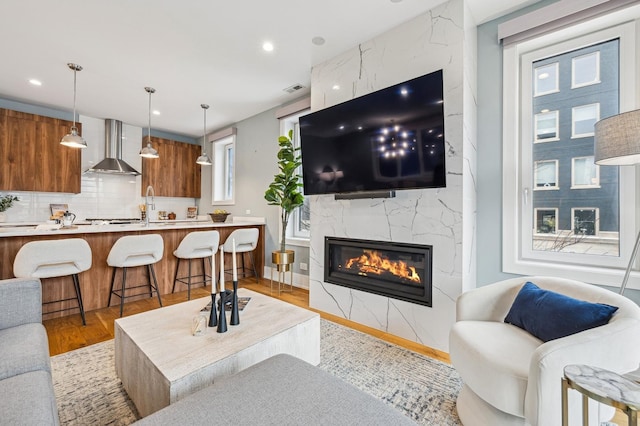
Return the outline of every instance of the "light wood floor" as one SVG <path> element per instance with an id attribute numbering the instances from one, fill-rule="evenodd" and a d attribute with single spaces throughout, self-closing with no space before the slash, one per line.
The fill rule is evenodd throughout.
<path id="1" fill-rule="evenodd" d="M 86 326 L 82 326 L 80 314 L 73 314 L 60 318 L 45 319 L 43 322 L 48 334 L 50 352 L 52 356 L 114 338 L 114 320 L 119 317 L 119 305 L 86 312 Z M 448 354 L 416 343 L 333 315 L 318 311 L 323 318 L 352 328 L 441 361 L 449 363 L 449 358 Z M 262 280 L 261 284 L 256 283 L 254 278 L 239 279 L 239 286 L 268 295 L 307 309 L 314 310 L 309 307 L 309 294 L 307 290 L 294 287 L 292 292 L 281 292 L 280 297 L 274 284 L 274 294 L 270 293 L 269 280 Z M 158 308 L 158 299 L 154 297 L 125 303 L 124 308 L 124 316 L 130 315 Z M 162 296 L 163 306 L 182 302 L 187 300 L 187 290 Z M 211 286 L 205 287 L 192 287 L 191 295 L 192 299 L 206 296 L 210 294 Z"/>

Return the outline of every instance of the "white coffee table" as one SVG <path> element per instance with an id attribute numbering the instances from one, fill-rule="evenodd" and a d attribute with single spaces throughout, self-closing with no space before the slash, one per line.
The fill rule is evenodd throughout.
<path id="1" fill-rule="evenodd" d="M 115 320 L 115 364 L 116 372 L 141 416 L 146 416 L 186 396 L 211 384 L 216 378 L 232 374 L 279 353 L 288 353 L 316 366 L 320 361 L 320 316 L 316 313 L 246 289 L 239 289 L 239 296 L 252 298 L 240 314 L 240 324 L 236 326 L 229 325 L 227 333 L 217 333 L 216 327 L 208 328 L 202 335 L 194 336 L 190 333 L 193 319 L 211 299 L 202 298 Z M 227 311 L 227 322 L 230 316 Z"/>

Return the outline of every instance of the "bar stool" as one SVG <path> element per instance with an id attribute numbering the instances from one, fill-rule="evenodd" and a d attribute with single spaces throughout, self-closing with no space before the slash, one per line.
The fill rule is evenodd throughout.
<path id="1" fill-rule="evenodd" d="M 253 251 L 256 249 L 259 236 L 259 230 L 256 228 L 250 228 L 246 229 L 236 229 L 228 236 L 223 245 L 224 253 L 232 253 L 233 247 L 233 242 L 235 239 L 235 248 L 236 254 L 241 254 L 241 266 L 243 277 L 245 277 L 247 268 L 245 268 L 244 257 L 244 253 L 248 253 L 251 261 L 253 272 L 257 282 L 259 283 L 259 278 L 255 266 L 253 255 Z M 233 269 L 228 269 L 224 272 L 231 271 Z"/>
<path id="2" fill-rule="evenodd" d="M 71 276 L 75 290 L 75 297 L 43 302 L 43 305 L 68 301 L 76 299 L 77 307 L 64 308 L 53 311 L 43 312 L 43 315 L 74 309 L 79 309 L 83 325 L 87 325 L 85 316 L 78 274 L 89 269 L 92 263 L 92 252 L 90 246 L 84 239 L 76 238 L 28 242 L 20 248 L 14 260 L 13 269 L 15 277 L 22 278 L 47 278 Z"/>
<path id="3" fill-rule="evenodd" d="M 177 259 L 177 263 L 174 277 L 172 293 L 175 292 L 176 282 L 182 283 L 188 285 L 188 300 L 190 300 L 190 292 L 192 284 L 203 283 L 206 287 L 207 278 L 212 278 L 212 286 L 215 286 L 215 279 L 212 260 L 212 256 L 217 253 L 219 244 L 220 237 L 218 231 L 194 231 L 186 235 L 181 241 L 178 247 L 173 253 Z M 192 276 L 191 264 L 193 259 L 202 259 L 202 281 L 192 281 L 193 275 Z M 180 263 L 182 259 L 188 260 L 188 276 L 178 277 Z M 208 258 L 211 269 L 211 275 L 206 275 L 205 258 Z"/>
<path id="4" fill-rule="evenodd" d="M 107 264 L 113 268 L 110 292 L 107 306 L 110 306 L 111 296 L 114 295 L 120 298 L 120 317 L 122 317 L 123 312 L 124 298 L 139 296 L 144 293 L 126 295 L 124 291 L 149 286 L 149 296 L 153 298 L 153 292 L 156 293 L 161 308 L 162 306 L 159 290 L 154 268 L 154 264 L 162 259 L 164 248 L 164 243 L 162 237 L 157 234 L 148 234 L 146 235 L 131 235 L 120 237 L 113 245 L 107 258 Z M 148 283 L 125 288 L 127 268 L 135 267 L 146 266 L 148 278 Z M 122 282 L 120 290 L 114 290 L 114 286 L 116 275 L 118 268 L 122 268 Z"/>

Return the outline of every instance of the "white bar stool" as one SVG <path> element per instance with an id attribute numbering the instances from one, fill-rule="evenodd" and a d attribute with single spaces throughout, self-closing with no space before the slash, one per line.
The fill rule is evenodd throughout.
<path id="1" fill-rule="evenodd" d="M 76 297 L 43 302 L 43 305 L 73 300 L 77 301 L 77 307 L 64 308 L 53 311 L 43 312 L 43 315 L 74 309 L 79 309 L 83 325 L 87 325 L 85 316 L 78 274 L 89 269 L 92 263 L 92 252 L 90 246 L 84 239 L 76 238 L 67 239 L 29 242 L 22 246 L 16 255 L 13 266 L 14 276 L 20 278 L 43 278 L 61 277 L 70 275 L 73 281 Z"/>
<path id="2" fill-rule="evenodd" d="M 256 228 L 250 228 L 246 229 L 236 229 L 228 236 L 223 245 L 224 253 L 232 253 L 233 247 L 233 242 L 235 239 L 235 248 L 236 254 L 241 254 L 241 265 L 240 269 L 242 270 L 243 277 L 245 277 L 247 268 L 245 268 L 244 253 L 248 253 L 250 258 L 253 272 L 257 282 L 259 283 L 259 278 L 255 266 L 253 251 L 256 249 L 259 236 L 259 230 Z M 224 272 L 231 271 L 233 269 L 228 269 Z"/>
<path id="3" fill-rule="evenodd" d="M 154 268 L 154 264 L 161 260 L 164 252 L 164 243 L 162 237 L 157 234 L 149 234 L 145 235 L 131 235 L 120 237 L 113 245 L 107 259 L 107 264 L 114 268 L 112 276 L 110 292 L 107 306 L 110 306 L 111 296 L 114 295 L 120 298 L 120 317 L 122 317 L 123 311 L 124 299 L 128 297 L 135 297 L 144 293 L 125 295 L 125 289 L 126 277 L 127 268 L 145 266 L 147 267 L 148 283 L 133 286 L 126 289 L 127 290 L 149 286 L 149 296 L 153 298 L 153 292 L 156 293 L 161 308 L 162 306 L 159 290 Z M 116 275 L 118 268 L 122 268 L 122 282 L 120 290 L 114 290 L 114 286 Z"/>
<path id="4" fill-rule="evenodd" d="M 202 283 L 206 286 L 207 278 L 212 278 L 212 286 L 215 286 L 215 279 L 212 260 L 212 256 L 217 253 L 219 244 L 220 236 L 218 231 L 194 231 L 186 235 L 181 241 L 178 247 L 173 253 L 177 259 L 177 263 L 174 277 L 172 293 L 175 292 L 176 282 L 182 283 L 188 285 L 188 300 L 190 300 L 190 295 L 191 285 Z M 193 259 L 202 259 L 202 281 L 192 281 L 193 275 L 192 276 L 191 264 Z M 188 276 L 178 277 L 180 263 L 182 259 L 188 260 Z M 206 275 L 205 258 L 208 258 L 211 269 L 211 275 Z"/>

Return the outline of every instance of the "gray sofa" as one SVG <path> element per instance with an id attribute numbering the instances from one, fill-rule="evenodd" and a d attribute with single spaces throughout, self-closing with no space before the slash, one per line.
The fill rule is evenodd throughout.
<path id="1" fill-rule="evenodd" d="M 0 423 L 10 425 L 59 425 L 59 420 L 52 380 L 47 334 L 42 322 L 41 285 L 39 279 L 8 279 L 0 281 L 0 396 Z"/>
<path id="2" fill-rule="evenodd" d="M 134 423 L 138 426 L 167 425 L 232 425 L 236 426 L 275 425 L 382 425 L 415 425 L 407 415 L 338 378 L 297 358 L 284 354 L 280 354 L 263 361 L 234 375 L 218 380 L 212 385 Z"/>

